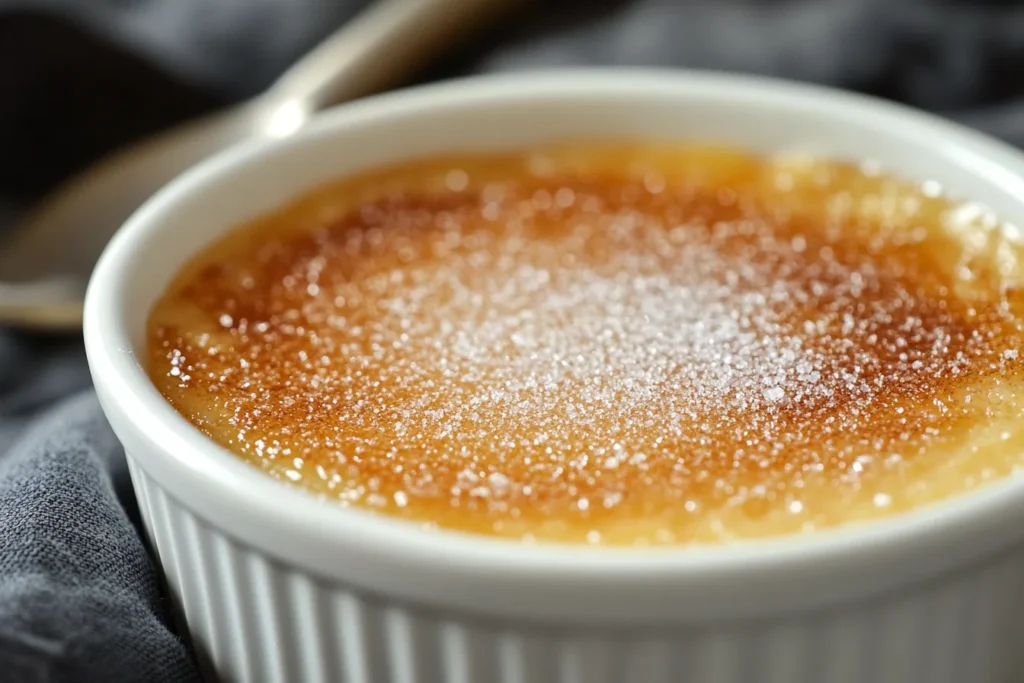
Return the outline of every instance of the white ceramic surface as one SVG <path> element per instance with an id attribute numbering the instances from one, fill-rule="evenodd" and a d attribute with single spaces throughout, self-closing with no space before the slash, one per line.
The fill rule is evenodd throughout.
<path id="1" fill-rule="evenodd" d="M 1024 478 L 1008 479 L 950 502 L 872 524 L 768 541 L 698 549 L 629 550 L 520 546 L 510 542 L 447 532 L 426 532 L 398 521 L 322 502 L 265 476 L 201 436 L 161 398 L 140 366 L 147 312 L 174 272 L 210 239 L 320 182 L 382 163 L 435 152 L 508 148 L 551 140 L 636 137 L 725 141 L 767 151 L 789 150 L 873 160 L 910 177 L 937 180 L 953 194 L 978 200 L 1012 222 L 1024 224 L 1024 156 L 1009 147 L 929 116 L 867 98 L 757 78 L 665 71 L 574 71 L 465 80 L 376 97 L 341 107 L 286 143 L 240 147 L 185 173 L 140 209 L 111 242 L 92 279 L 84 313 L 87 353 L 101 403 L 127 452 L 145 523 L 198 650 L 221 681 L 398 683 L 1005 683 L 1020 647 L 1024 583 Z"/>

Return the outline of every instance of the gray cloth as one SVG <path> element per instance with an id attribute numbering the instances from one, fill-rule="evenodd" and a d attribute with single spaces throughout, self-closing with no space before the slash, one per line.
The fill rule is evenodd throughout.
<path id="1" fill-rule="evenodd" d="M 90 392 L 80 341 L 0 332 L 0 681 L 179 683 L 198 680 L 188 649 L 170 622 L 157 571 L 141 538 L 123 457 Z M 773 74 L 856 89 L 933 109 L 986 129 L 1017 144 L 1024 144 L 1024 6 L 1011 2 L 896 0 L 826 0 L 571 2 L 550 1 L 503 27 L 503 34 L 480 36 L 480 48 L 439 74 L 585 64 L 650 64 L 709 67 Z M 56 179 L 118 141 L 117 134 L 138 134 L 221 102 L 255 92 L 318 37 L 352 14 L 360 2 L 304 0 L 35 0 L 0 0 L 0 196 L 27 203 Z M 95 113 L 84 126 L 82 112 Z"/>

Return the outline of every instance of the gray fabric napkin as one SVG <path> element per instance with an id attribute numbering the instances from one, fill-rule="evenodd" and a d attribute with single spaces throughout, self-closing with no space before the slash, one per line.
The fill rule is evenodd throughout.
<path id="1" fill-rule="evenodd" d="M 170 622 L 157 570 L 139 533 L 138 519 L 122 454 L 91 393 L 80 341 L 0 331 L 0 681 L 22 682 L 183 683 L 199 680 L 187 647 Z M 577 2 L 540 2 L 497 34 L 478 37 L 479 47 L 430 77 L 458 73 L 587 64 L 648 64 L 720 68 L 784 76 L 860 90 L 938 111 L 1024 145 L 1024 4 L 1009 1 L 767 0 Z M 221 103 L 255 92 L 314 42 L 362 5 L 358 0 L 218 0 L 0 0 L 0 218 L 108 147 Z"/>

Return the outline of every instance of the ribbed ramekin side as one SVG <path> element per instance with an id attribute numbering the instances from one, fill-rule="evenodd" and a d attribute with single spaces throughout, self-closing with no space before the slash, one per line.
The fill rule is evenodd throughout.
<path id="1" fill-rule="evenodd" d="M 217 529 L 215 520 L 202 520 L 171 496 L 129 457 L 131 471 L 144 522 L 164 570 L 174 603 L 182 610 L 198 655 L 223 683 L 687 683 L 1006 683 L 1021 645 L 1019 612 L 1024 603 L 1024 550 L 1018 548 L 964 570 L 895 593 L 814 613 L 768 614 L 755 620 L 621 628 L 536 623 L 489 618 L 407 604 L 323 579 L 266 555 Z"/>

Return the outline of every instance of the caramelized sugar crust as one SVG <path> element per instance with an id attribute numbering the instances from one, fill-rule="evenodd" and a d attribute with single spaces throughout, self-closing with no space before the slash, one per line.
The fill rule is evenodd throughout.
<path id="1" fill-rule="evenodd" d="M 938 500 L 1010 472 L 1020 464 L 1021 312 L 1017 243 L 1012 232 L 978 206 L 949 203 L 935 191 L 839 162 L 760 158 L 725 148 L 583 144 L 503 155 L 453 157 L 414 162 L 337 183 L 237 231 L 195 259 L 151 313 L 149 366 L 154 383 L 178 410 L 209 437 L 271 474 L 337 500 L 442 527 L 528 539 L 620 544 L 701 542 L 778 534 L 858 521 Z"/>

